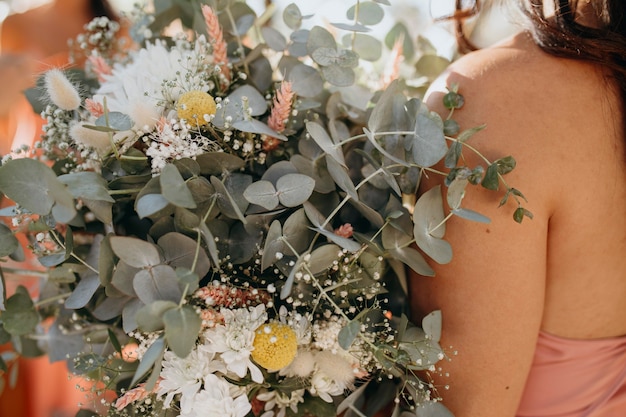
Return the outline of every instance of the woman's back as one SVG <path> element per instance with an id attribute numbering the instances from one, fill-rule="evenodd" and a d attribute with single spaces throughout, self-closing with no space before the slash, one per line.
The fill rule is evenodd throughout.
<path id="1" fill-rule="evenodd" d="M 541 51 L 524 32 L 499 46 L 465 56 L 432 89 L 428 99 L 429 105 L 442 113 L 440 104 L 446 85 L 458 84 L 467 105 L 453 114 L 463 130 L 486 122 L 487 128 L 469 141 L 491 160 L 511 154 L 517 161 L 517 168 L 505 177 L 507 182 L 524 193 L 535 218 L 518 225 L 510 218 L 515 205 L 510 202 L 498 209 L 500 196 L 477 189 L 469 190 L 462 206 L 486 214 L 493 221 L 487 225 L 452 219 L 445 234 L 455 251 L 450 265 L 436 266 L 436 278 L 417 278 L 412 281 L 412 291 L 421 314 L 437 308 L 444 310 L 443 342 L 459 352 L 444 368 L 452 377 L 439 379 L 442 384 L 450 382 L 450 393 L 439 391 L 457 417 L 481 415 L 503 417 L 515 415 L 531 368 L 540 331 L 567 338 L 592 339 L 626 335 L 626 260 L 626 217 L 623 203 L 626 199 L 626 165 L 621 102 L 612 85 L 595 66 L 584 62 L 554 57 Z M 469 166 L 483 161 L 469 158 Z"/>

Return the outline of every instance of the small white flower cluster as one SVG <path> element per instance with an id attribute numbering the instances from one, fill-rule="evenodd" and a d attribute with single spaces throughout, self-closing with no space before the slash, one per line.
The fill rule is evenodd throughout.
<path id="1" fill-rule="evenodd" d="M 183 158 L 190 158 L 194 159 L 201 154 L 210 151 L 220 151 L 221 149 L 218 144 L 194 129 L 184 120 L 179 120 L 173 119 L 169 121 L 161 123 L 154 131 L 143 137 L 143 141 L 147 143 L 146 155 L 151 159 L 151 166 L 153 174 L 158 174 L 167 163 Z"/>
<path id="2" fill-rule="evenodd" d="M 92 20 L 84 26 L 85 32 L 78 35 L 76 39 L 70 41 L 70 47 L 74 46 L 86 56 L 88 56 L 94 53 L 99 54 L 112 50 L 112 46 L 116 41 L 118 33 L 120 29 L 120 24 L 104 16 L 100 16 Z M 76 58 L 74 55 L 72 58 Z"/>
<path id="3" fill-rule="evenodd" d="M 43 135 L 45 139 L 42 143 L 42 147 L 46 151 L 52 152 L 54 149 L 63 150 L 67 149 L 72 142 L 70 136 L 70 129 L 73 118 L 71 113 L 63 110 L 53 105 L 48 105 L 42 113 L 41 115 L 45 121 L 43 128 Z"/>

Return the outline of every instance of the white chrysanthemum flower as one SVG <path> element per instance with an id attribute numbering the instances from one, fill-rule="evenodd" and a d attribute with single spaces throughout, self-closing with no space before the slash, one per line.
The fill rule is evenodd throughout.
<path id="1" fill-rule="evenodd" d="M 316 371 L 311 377 L 309 390 L 312 395 L 317 395 L 323 400 L 329 403 L 333 402 L 332 396 L 337 396 L 343 394 L 345 387 L 337 383 L 337 381 L 329 375 L 320 371 Z"/>
<path id="2" fill-rule="evenodd" d="M 132 118 L 137 129 L 153 128 L 164 112 L 171 108 L 182 93 L 192 90 L 208 90 L 211 85 L 210 78 L 212 74 L 208 69 L 212 67 L 212 57 L 209 53 L 209 46 L 202 36 L 194 45 L 182 41 L 169 48 L 161 41 L 150 43 L 133 54 L 129 63 L 115 65 L 110 75 L 105 75 L 104 80 L 93 100 L 103 105 L 106 97 L 107 110 L 120 112 Z"/>
<path id="3" fill-rule="evenodd" d="M 212 374 L 208 374 L 204 381 L 204 388 L 198 392 L 193 396 L 192 405 L 189 410 L 182 410 L 180 417 L 244 417 L 251 411 L 251 406 L 244 392 L 240 390 L 233 390 L 231 385 L 224 379 Z"/>
<path id="4" fill-rule="evenodd" d="M 259 326 L 266 322 L 268 317 L 263 304 L 259 306 L 232 310 L 223 308 L 220 312 L 224 318 L 224 324 L 206 330 L 204 334 L 206 350 L 219 354 L 227 369 L 242 378 L 250 371 L 253 381 L 260 383 L 264 381 L 261 370 L 250 360 L 256 330 Z"/>
<path id="5" fill-rule="evenodd" d="M 77 89 L 65 75 L 63 71 L 55 68 L 46 72 L 44 76 L 44 82 L 47 95 L 52 102 L 54 104 L 61 109 L 69 111 L 78 109 L 81 103 L 80 95 Z"/>
<path id="6" fill-rule="evenodd" d="M 160 396 L 166 395 L 164 402 L 165 407 L 169 407 L 173 399 L 176 394 L 181 394 L 180 401 L 181 410 L 185 412 L 189 412 L 193 404 L 193 400 L 200 389 L 206 377 L 216 371 L 221 370 L 218 363 L 213 360 L 214 354 L 203 349 L 195 349 L 185 358 L 179 358 L 177 355 L 170 351 L 165 352 L 157 393 Z"/>
<path id="7" fill-rule="evenodd" d="M 258 400 L 265 402 L 264 409 L 265 412 L 260 417 L 285 417 L 287 408 L 291 409 L 291 411 L 297 415 L 298 411 L 298 404 L 305 401 L 303 397 L 306 390 L 303 389 L 291 391 L 291 396 L 278 391 L 267 391 L 257 395 Z"/>

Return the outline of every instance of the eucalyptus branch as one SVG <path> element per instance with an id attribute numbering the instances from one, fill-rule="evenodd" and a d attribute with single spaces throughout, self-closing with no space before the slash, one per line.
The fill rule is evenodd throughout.
<path id="1" fill-rule="evenodd" d="M 66 292 L 68 293 L 64 293 L 42 300 L 37 301 L 39 302 L 34 303 L 35 308 L 38 308 L 48 304 L 54 303 L 54 302 L 66 299 L 67 298 L 72 295 L 72 292 Z"/>
<path id="2" fill-rule="evenodd" d="M 99 274 L 99 271 L 90 265 L 81 258 L 72 250 L 71 252 L 70 250 L 69 256 L 73 258 L 96 274 Z M 61 247 L 63 250 L 67 251 L 67 247 L 63 243 L 57 233 L 53 230 L 51 230 L 50 233 L 51 236 L 57 245 Z"/>
<path id="3" fill-rule="evenodd" d="M 350 195 L 346 193 L 346 195 L 343 199 L 328 216 L 325 221 L 321 226 L 323 228 L 328 225 L 328 224 L 345 204 L 351 199 Z M 355 186 L 355 190 L 357 190 L 362 186 L 368 182 L 372 178 L 382 172 L 382 168 L 379 168 L 361 181 L 360 183 Z"/>
<path id="4" fill-rule="evenodd" d="M 244 46 L 242 42 L 241 37 L 237 34 L 236 39 L 238 46 L 238 50 L 241 55 L 241 59 L 243 63 L 245 73 L 249 74 L 250 73 L 248 65 L 245 58 L 246 58 Z M 237 26 L 234 17 L 230 8 L 228 5 L 225 10 L 232 28 L 235 32 Z"/>

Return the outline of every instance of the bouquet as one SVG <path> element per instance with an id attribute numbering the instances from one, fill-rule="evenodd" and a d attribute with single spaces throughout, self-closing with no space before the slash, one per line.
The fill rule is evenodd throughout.
<path id="1" fill-rule="evenodd" d="M 419 98 L 407 96 L 426 87 L 429 77 L 410 85 L 397 78 L 401 58 L 414 46 L 404 25 L 396 25 L 387 37 L 387 49 L 366 31 L 382 19 L 387 1 L 357 2 L 346 14 L 352 23 L 333 23 L 333 30 L 347 33 L 341 42 L 326 27 L 301 28 L 308 18 L 292 3 L 281 14 L 288 36 L 271 26 L 270 11 L 259 18 L 247 2 L 163 0 L 133 13 L 133 45 L 116 43 L 117 23 L 95 19 L 73 46 L 87 58 L 80 71 L 49 70 L 42 78 L 44 133 L 34 157 L 5 157 L 0 168 L 0 191 L 16 204 L 0 212 L 8 221 L 0 226 L 0 257 L 20 259 L 20 232 L 30 237 L 27 245 L 45 268 L 38 295 L 20 287 L 8 298 L 3 275 L 0 310 L 0 341 L 11 340 L 18 354 L 41 350 L 53 360 L 68 360 L 72 371 L 94 381 L 94 390 L 108 398 L 106 413 L 111 416 L 301 416 L 370 415 L 389 404 L 411 415 L 446 415 L 429 375 L 447 355 L 440 345 L 441 313 L 434 311 L 417 326 L 409 322 L 404 268 L 426 276 L 434 274 L 425 257 L 440 263 L 450 262 L 452 250 L 444 238 L 446 219 L 454 214 L 477 222 L 489 219 L 461 206 L 466 186 L 479 184 L 490 189 L 506 188 L 502 204 L 511 196 L 517 203 L 516 221 L 531 214 L 521 206 L 522 195 L 501 178 L 516 165 L 510 156 L 475 167 L 462 166 L 464 145 L 481 127 L 460 132 L 451 115 L 464 101 L 454 85 L 443 101 L 450 112 L 445 118 L 429 110 Z M 447 175 L 449 213 L 445 213 L 440 188 L 419 191 L 423 175 Z M 384 51 L 388 66 L 375 67 Z"/>

